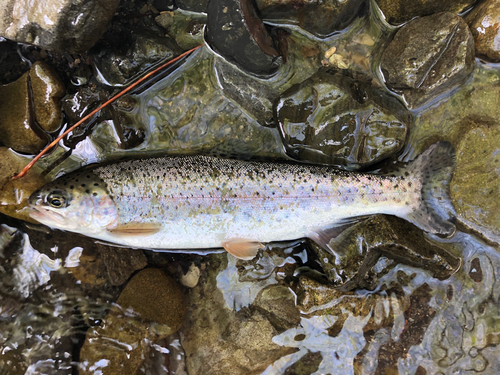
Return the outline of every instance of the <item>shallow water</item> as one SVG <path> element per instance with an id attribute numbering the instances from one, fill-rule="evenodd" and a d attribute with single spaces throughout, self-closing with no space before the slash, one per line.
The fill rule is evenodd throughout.
<path id="1" fill-rule="evenodd" d="M 428 242 L 444 248 L 462 259 L 462 267 L 445 281 L 434 278 L 431 271 L 399 264 L 381 277 L 375 289 L 341 292 L 327 283 L 309 247 L 302 241 L 270 246 L 253 261 L 243 262 L 223 253 L 204 255 L 155 253 L 145 250 L 148 266 L 163 268 L 179 280 L 192 263 L 202 273 L 196 286 L 183 288 L 187 305 L 187 319 L 179 332 L 157 342 L 147 341 L 148 355 L 138 373 L 159 374 L 259 373 L 268 374 L 437 374 L 500 373 L 500 252 L 494 228 L 484 228 L 472 219 L 461 219 L 456 233 L 448 240 L 427 234 Z M 358 73 L 371 74 L 375 83 L 383 81 L 378 67 L 379 53 L 391 28 L 381 22 L 375 13 L 356 21 L 348 32 L 323 39 L 316 38 L 296 27 L 290 27 L 289 58 L 275 76 L 268 80 L 247 76 L 225 80 L 235 86 L 244 86 L 243 94 L 251 97 L 256 86 L 263 91 L 258 116 L 233 98 L 230 84 L 224 87 L 220 77 L 229 77 L 238 69 L 204 46 L 163 79 L 130 95 L 134 104 L 132 109 L 114 109 L 128 119 L 128 124 L 144 131 L 145 141 L 130 150 L 120 147 L 120 138 L 111 120 L 98 124 L 89 136 L 76 145 L 70 156 L 48 173 L 47 180 L 87 164 L 130 156 L 154 155 L 158 153 L 183 154 L 222 152 L 244 156 L 287 158 L 278 129 L 262 125 L 262 120 L 272 109 L 272 98 L 308 78 L 321 67 L 321 56 L 333 46 L 344 55 L 345 63 Z M 113 286 L 109 281 L 109 274 L 99 257 L 84 257 L 84 252 L 99 253 L 94 242 L 76 235 L 30 226 L 6 218 L 0 228 L 0 253 L 2 272 L 0 283 L 0 374 L 41 374 L 108 373 L 109 359 L 104 358 L 94 363 L 80 361 L 80 351 L 89 330 L 106 324 L 108 311 L 113 308 L 123 285 Z M 500 66 L 476 60 L 474 72 L 468 82 L 424 107 L 412 112 L 414 119 L 406 142 L 397 159 L 401 161 L 411 160 L 436 140 L 448 140 L 457 148 L 473 123 L 496 124 L 499 114 Z M 281 294 L 276 300 L 294 301 L 284 305 L 296 319 L 288 321 L 264 301 L 278 289 Z M 105 344 L 129 356 L 135 346 L 104 335 Z M 69 148 L 63 146 L 43 161 L 41 166 L 49 166 Z M 486 216 L 485 208 L 477 206 L 477 217 Z M 122 311 L 130 322 L 141 319 Z M 359 43 L 367 34 L 374 43 Z M 388 163 L 374 166 L 386 169 Z"/>

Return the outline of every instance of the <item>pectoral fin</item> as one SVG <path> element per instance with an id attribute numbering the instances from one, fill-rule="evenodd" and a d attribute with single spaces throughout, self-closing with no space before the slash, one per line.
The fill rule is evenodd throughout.
<path id="1" fill-rule="evenodd" d="M 136 223 L 132 222 L 125 224 L 119 225 L 112 229 L 108 229 L 108 233 L 109 233 L 115 236 L 148 236 L 159 232 L 161 228 L 161 224 L 149 223 Z"/>
<path id="2" fill-rule="evenodd" d="M 265 247 L 259 242 L 255 241 L 251 241 L 243 239 L 235 239 L 233 240 L 225 241 L 222 245 L 226 251 L 237 258 L 244 260 L 249 260 L 253 259 L 256 255 L 259 249 Z"/>

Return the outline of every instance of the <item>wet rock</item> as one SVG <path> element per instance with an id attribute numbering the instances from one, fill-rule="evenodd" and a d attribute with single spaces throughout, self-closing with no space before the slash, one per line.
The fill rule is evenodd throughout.
<path id="1" fill-rule="evenodd" d="M 476 55 L 490 62 L 500 62 L 500 0 L 489 0 L 481 3 L 468 15 L 466 19 L 475 40 L 475 47 Z"/>
<path id="2" fill-rule="evenodd" d="M 296 24 L 305 30 L 320 37 L 328 36 L 337 31 L 343 30 L 347 27 L 358 17 L 362 16 L 368 8 L 366 1 L 352 0 L 347 1 L 331 0 L 316 2 L 304 1 L 256 0 L 257 6 L 264 19 L 281 20 L 292 24 Z"/>
<path id="3" fill-rule="evenodd" d="M 94 374 L 96 370 L 100 370 L 102 374 L 135 374 L 149 355 L 154 344 L 179 329 L 184 319 L 185 307 L 183 295 L 175 281 L 160 270 L 150 268 L 142 271 L 132 278 L 120 295 L 117 302 L 121 309 L 112 309 L 98 327 L 91 328 L 87 331 L 86 340 L 80 352 L 80 374 Z M 109 342 L 116 342 L 122 345 L 109 345 Z"/>
<path id="4" fill-rule="evenodd" d="M 279 92 L 275 85 L 269 84 L 267 79 L 260 79 L 257 77 L 244 74 L 237 67 L 223 59 L 216 59 L 214 64 L 218 80 L 223 90 L 224 95 L 235 101 L 247 111 L 253 115 L 262 126 L 275 126 L 275 120 L 273 116 L 273 103 L 279 97 Z"/>
<path id="5" fill-rule="evenodd" d="M 478 0 L 446 0 L 437 2 L 433 2 L 424 0 L 376 0 L 377 4 L 384 15 L 387 22 L 396 26 L 409 21 L 416 17 L 421 17 L 444 11 L 460 13 L 474 5 Z"/>
<path id="6" fill-rule="evenodd" d="M 175 0 L 175 4 L 181 9 L 194 12 L 202 12 L 207 13 L 207 11 L 209 0 Z"/>
<path id="7" fill-rule="evenodd" d="M 147 260 L 142 250 L 115 247 L 98 244 L 100 254 L 107 270 L 108 278 L 111 284 L 116 286 L 124 284 L 134 272 L 147 266 Z"/>
<path id="8" fill-rule="evenodd" d="M 63 52 L 78 53 L 83 52 L 91 48 L 104 32 L 119 4 L 119 0 L 101 1 L 75 0 L 64 0 L 60 1 L 42 0 L 31 1 L 23 0 L 13 2 L 8 0 L 3 0 L 0 4 L 0 35 L 14 41 L 36 45 L 46 49 Z"/>
<path id="9" fill-rule="evenodd" d="M 74 276 L 74 278 L 83 284 L 98 287 L 104 285 L 108 280 L 106 267 L 101 256 L 95 247 L 85 247 L 82 253 L 80 254 L 78 264 L 72 267 L 67 267 L 69 272 Z"/>
<path id="10" fill-rule="evenodd" d="M 437 279 L 444 280 L 456 272 L 461 267 L 461 259 L 444 248 L 430 241 L 423 232 L 407 221 L 391 216 L 377 215 L 347 229 L 330 241 L 329 245 L 331 252 L 327 252 L 316 245 L 312 247 L 317 254 L 324 271 L 334 286 L 340 287 L 344 290 L 350 290 L 356 288 L 362 288 L 373 290 L 379 283 L 380 278 L 385 275 L 398 263 L 421 268 L 429 272 Z"/>
<path id="11" fill-rule="evenodd" d="M 458 220 L 467 226 L 479 231 L 494 241 L 500 242 L 500 212 L 492 207 L 500 205 L 500 161 L 498 140 L 500 136 L 499 127 L 479 127 L 468 132 L 464 137 L 457 150 L 457 165 L 450 186 L 452 201 L 457 213 Z"/>
<path id="12" fill-rule="evenodd" d="M 260 311 L 276 329 L 279 333 L 296 326 L 300 323 L 300 314 L 295 305 L 295 297 L 287 287 L 280 285 L 270 285 L 261 291 L 253 303 L 252 307 Z"/>
<path id="13" fill-rule="evenodd" d="M 154 268 L 147 268 L 137 274 L 129 281 L 117 300 L 118 304 L 125 309 L 131 308 L 145 320 L 152 321 L 168 326 L 171 333 L 177 331 L 183 323 L 186 309 L 183 294 L 176 282 L 162 271 Z"/>
<path id="14" fill-rule="evenodd" d="M 140 74 L 160 61 L 171 59 L 182 52 L 180 49 L 169 37 L 160 37 L 153 32 L 148 30 L 126 30 L 115 34 L 104 42 L 96 47 L 92 55 L 95 68 L 98 72 L 97 77 L 99 81 L 104 84 L 114 86 L 123 86 L 129 83 Z"/>
<path id="15" fill-rule="evenodd" d="M 30 170 L 26 176 L 20 179 L 16 180 L 11 179 L 15 174 L 19 173 L 30 160 L 21 157 L 5 147 L 0 147 L 0 212 L 12 217 L 26 221 L 35 223 L 37 222 L 29 217 L 28 198 L 34 191 L 43 186 L 45 182 L 39 171 L 34 169 Z"/>
<path id="16" fill-rule="evenodd" d="M 393 39 L 383 53 L 380 67 L 385 78 L 387 86 L 393 91 L 401 93 L 410 108 L 416 108 L 451 90 L 465 81 L 472 71 L 474 66 L 474 42 L 471 32 L 462 18 L 451 13 L 444 12 L 413 20 L 398 30 Z"/>
<path id="17" fill-rule="evenodd" d="M 2 144 L 17 151 L 32 154 L 38 153 L 48 142 L 49 138 L 39 129 L 37 129 L 32 117 L 31 100 L 29 85 L 29 73 L 25 73 L 19 80 L 0 87 L 0 137 Z"/>
<path id="18" fill-rule="evenodd" d="M 291 308 L 288 297 L 283 289 L 270 290 L 260 296 L 259 308 L 252 306 L 238 308 L 236 304 L 228 305 L 221 291 L 217 286 L 220 272 L 226 269 L 226 254 L 206 256 L 207 266 L 201 275 L 199 284 L 188 292 L 187 299 L 188 308 L 186 321 L 180 332 L 182 339 L 181 343 L 186 353 L 186 366 L 188 374 L 216 374 L 220 375 L 260 373 L 277 359 L 294 351 L 293 349 L 280 347 L 272 342 L 272 338 L 279 332 L 268 319 L 269 312 L 273 311 L 272 300 L 279 301 L 280 306 L 288 306 L 287 311 Z M 234 268 L 233 277 L 229 277 L 227 288 L 240 286 L 239 290 L 234 290 L 235 295 L 248 294 L 248 290 L 241 290 L 242 285 L 251 287 L 251 282 L 239 283 L 232 278 L 239 274 Z M 293 320 L 276 311 L 274 316 L 282 316 L 281 324 L 290 325 Z M 259 279 L 256 286 L 261 284 Z"/>
<path id="19" fill-rule="evenodd" d="M 30 80 L 36 121 L 41 128 L 48 132 L 53 132 L 59 129 L 62 123 L 62 113 L 60 109 L 59 101 L 65 94 L 65 89 L 59 78 L 50 66 L 42 62 L 36 62 L 32 67 L 30 71 Z"/>
<path id="20" fill-rule="evenodd" d="M 0 84 L 6 84 L 14 81 L 20 78 L 24 73 L 30 69 L 30 66 L 27 60 L 22 59 L 18 51 L 18 44 L 8 40 L 0 40 Z"/>
<path id="21" fill-rule="evenodd" d="M 411 122 L 407 112 L 399 101 L 366 83 L 335 74 L 331 75 L 328 71 L 320 71 L 319 73 L 302 83 L 291 88 L 283 93 L 275 104 L 280 133 L 288 155 L 298 160 L 336 165 L 349 169 L 360 169 L 383 159 L 399 151 L 405 142 L 407 129 Z"/>
<path id="22" fill-rule="evenodd" d="M 211 0 L 208 5 L 208 14 L 206 34 L 207 43 L 218 53 L 228 60 L 233 62 L 243 70 L 252 73 L 264 75 L 269 75 L 275 72 L 279 67 L 278 52 L 274 42 L 258 15 L 257 11 L 251 2 L 247 0 L 229 0 L 219 1 Z"/>
<path id="23" fill-rule="evenodd" d="M 168 12 L 173 16 L 168 27 L 168 34 L 174 39 L 181 49 L 186 51 L 204 43 L 204 30 L 207 20 L 207 16 L 204 14 L 188 12 L 178 9 L 172 12 Z"/>

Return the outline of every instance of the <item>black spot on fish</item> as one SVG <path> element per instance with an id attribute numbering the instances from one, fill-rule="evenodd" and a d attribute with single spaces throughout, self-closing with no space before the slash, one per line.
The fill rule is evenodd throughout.
<path id="1" fill-rule="evenodd" d="M 74 185 L 72 185 L 71 184 L 70 189 L 74 189 Z"/>
<path id="2" fill-rule="evenodd" d="M 81 187 L 86 187 L 86 185 L 85 184 L 81 184 Z"/>
<path id="3" fill-rule="evenodd" d="M 90 190 L 88 188 L 85 192 L 88 194 L 90 194 Z"/>
<path id="4" fill-rule="evenodd" d="M 94 197 L 98 195 L 96 192 L 93 192 L 92 194 Z"/>
<path id="5" fill-rule="evenodd" d="M 99 184 L 98 183 L 94 183 L 94 186 L 99 186 Z"/>

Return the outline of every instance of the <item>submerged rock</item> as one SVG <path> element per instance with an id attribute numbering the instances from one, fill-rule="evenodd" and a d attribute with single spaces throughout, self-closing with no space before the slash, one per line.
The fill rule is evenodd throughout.
<path id="1" fill-rule="evenodd" d="M 29 72 L 25 73 L 19 80 L 0 87 L 0 142 L 17 151 L 32 154 L 36 154 L 51 140 L 45 132 L 54 132 L 62 125 L 62 116 L 59 101 L 65 93 L 64 87 L 56 73 L 45 62 L 35 62 Z"/>
<path id="2" fill-rule="evenodd" d="M 91 56 L 93 60 L 94 66 L 98 73 L 97 78 L 101 83 L 112 86 L 125 86 L 142 73 L 156 64 L 160 61 L 166 61 L 173 58 L 182 52 L 173 40 L 167 37 L 161 37 L 152 31 L 139 29 L 123 31 L 115 34 L 104 42 L 97 46 Z"/>
<path id="3" fill-rule="evenodd" d="M 377 3 L 385 18 L 390 24 L 399 25 L 409 21 L 416 17 L 426 16 L 445 11 L 457 13 L 460 13 L 471 7 L 478 1 L 476 0 L 446 0 L 438 1 L 416 0 L 376 0 Z"/>
<path id="4" fill-rule="evenodd" d="M 124 284 L 135 271 L 143 269 L 147 264 L 147 260 L 142 250 L 136 249 L 122 248 L 98 244 L 99 251 L 104 264 L 105 264 L 109 280 L 111 284 L 116 286 Z"/>
<path id="5" fill-rule="evenodd" d="M 29 73 L 25 73 L 19 80 L 0 87 L 0 139 L 2 144 L 19 152 L 24 152 L 30 154 L 35 154 L 48 144 L 49 137 L 40 130 L 36 125 L 32 117 L 31 100 L 31 94 L 29 88 Z"/>
<path id="6" fill-rule="evenodd" d="M 468 14 L 466 19 L 468 23 L 475 41 L 475 45 L 476 55 L 491 62 L 500 62 L 500 0 L 487 0 L 478 5 L 470 14 Z"/>
<path id="7" fill-rule="evenodd" d="M 370 85 L 347 77 L 322 71 L 304 82 L 289 89 L 280 96 L 275 106 L 281 135 L 287 154 L 292 157 L 304 161 L 336 165 L 349 169 L 361 169 L 398 152 L 403 147 L 410 122 L 410 118 L 403 105 L 397 99 Z"/>
<path id="8" fill-rule="evenodd" d="M 131 279 L 120 295 L 117 301 L 120 309 L 113 309 L 103 320 L 100 326 L 91 328 L 87 331 L 86 340 L 80 352 L 80 374 L 93 374 L 98 370 L 103 374 L 136 374 L 156 342 L 166 337 L 179 329 L 183 322 L 185 315 L 185 307 L 184 298 L 178 285 L 162 271 L 158 269 L 149 268 L 140 272 Z M 109 345 L 110 341 L 121 345 Z"/>
<path id="9" fill-rule="evenodd" d="M 457 164 L 450 187 L 453 204 L 457 212 L 458 220 L 470 227 L 482 233 L 495 241 L 500 242 L 500 212 L 494 207 L 500 207 L 500 150 L 498 142 L 500 138 L 500 130 L 496 127 L 481 127 L 468 131 L 457 150 Z"/>
<path id="10" fill-rule="evenodd" d="M 321 37 L 328 36 L 347 27 L 357 18 L 363 15 L 368 7 L 367 2 L 363 0 L 351 0 L 347 1 L 337 0 L 316 1 L 318 2 L 299 0 L 290 1 L 274 0 L 257 0 L 257 6 L 264 19 L 278 20 L 297 25 L 306 31 Z"/>
<path id="11" fill-rule="evenodd" d="M 41 128 L 49 133 L 58 130 L 62 123 L 62 113 L 60 107 L 59 101 L 65 94 L 65 89 L 60 79 L 50 66 L 42 62 L 37 62 L 31 67 L 30 74 L 30 78 L 34 109 L 36 121 Z"/>
<path id="12" fill-rule="evenodd" d="M 474 67 L 474 40 L 468 26 L 462 18 L 451 13 L 443 12 L 411 21 L 398 30 L 393 39 L 383 53 L 380 67 L 386 81 L 387 86 L 393 91 L 401 93 L 410 108 L 417 108 L 460 85 L 468 78 Z"/>
<path id="13" fill-rule="evenodd" d="M 398 264 L 404 264 L 420 268 L 431 273 L 433 277 L 442 280 L 448 278 L 461 267 L 461 259 L 446 249 L 430 241 L 422 231 L 407 221 L 392 216 L 376 215 L 347 229 L 329 242 L 330 253 L 315 245 L 313 247 L 325 273 L 334 286 L 339 287 L 343 290 L 350 290 L 357 288 L 373 290 L 379 283 L 380 278 L 385 275 Z"/>
<path id="14" fill-rule="evenodd" d="M 294 305 L 294 297 L 287 288 L 277 285 L 270 275 L 262 275 L 253 281 L 242 281 L 236 266 L 236 260 L 227 254 L 206 256 L 207 266 L 202 273 L 198 284 L 187 294 L 187 319 L 180 331 L 182 346 L 186 353 L 186 367 L 189 374 L 224 375 L 260 373 L 276 360 L 294 351 L 293 349 L 281 347 L 273 343 L 273 337 L 284 330 L 293 327 L 299 320 L 298 312 Z M 247 298 L 252 294 L 256 300 L 252 299 L 238 302 L 237 300 Z M 242 262 L 239 267 L 243 267 L 249 262 Z M 246 275 L 252 267 L 248 265 Z M 226 265 L 227 257 L 230 263 Z"/>
<path id="15" fill-rule="evenodd" d="M 274 73 L 279 68 L 278 52 L 274 42 L 258 15 L 253 3 L 248 0 L 211 0 L 208 5 L 208 14 L 206 34 L 206 39 L 209 45 L 226 59 L 235 63 L 243 70 L 256 74 L 267 75 Z"/>
<path id="16" fill-rule="evenodd" d="M 93 46 L 102 35 L 118 7 L 119 0 L 100 1 L 90 0 L 62 0 L 58 1 L 48 0 L 19 0 L 15 1 L 4 0 L 0 1 L 0 36 L 22 43 L 32 44 L 50 50 L 73 53 L 84 52 Z"/>
<path id="17" fill-rule="evenodd" d="M 167 22 L 160 26 L 168 29 L 168 33 L 182 49 L 186 51 L 204 43 L 204 31 L 207 20 L 207 16 L 202 13 L 197 13 L 182 11 L 180 8 L 172 12 L 168 12 L 171 16 L 170 22 L 168 23 L 167 18 L 168 17 L 161 13 L 160 17 L 165 17 L 162 21 Z"/>

